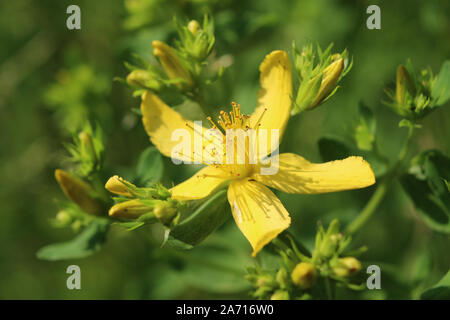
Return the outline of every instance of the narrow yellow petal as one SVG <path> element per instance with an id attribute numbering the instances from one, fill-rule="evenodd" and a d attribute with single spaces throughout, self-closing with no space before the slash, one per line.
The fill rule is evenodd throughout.
<path id="1" fill-rule="evenodd" d="M 227 181 L 229 177 L 222 170 L 218 169 L 213 166 L 207 166 L 199 171 L 193 176 L 187 180 L 177 185 L 170 190 L 173 199 L 184 200 L 188 200 L 201 199 L 207 197 L 223 183 Z"/>
<path id="2" fill-rule="evenodd" d="M 234 180 L 230 185 L 228 191 L 228 200 L 232 209 L 233 216 L 239 228 L 250 243 L 253 249 L 253 257 L 267 244 L 290 225 L 290 219 L 289 214 L 280 201 L 267 187 L 251 179 Z"/>
<path id="3" fill-rule="evenodd" d="M 268 186 L 282 191 L 287 193 L 314 194 L 340 191 L 367 187 L 375 183 L 375 176 L 369 164 L 361 157 L 352 156 L 345 159 L 316 164 L 309 161 L 298 155 L 290 153 L 279 154 L 278 172 L 273 175 L 261 175 L 259 168 L 255 171 L 253 178 Z"/>
<path id="4" fill-rule="evenodd" d="M 176 159 L 179 159 L 183 161 L 193 161 L 194 144 L 194 133 L 188 129 L 187 123 L 193 128 L 193 123 L 185 119 L 177 112 L 168 106 L 156 95 L 150 91 L 146 91 L 142 97 L 141 109 L 143 116 L 143 123 L 146 131 L 149 136 L 151 141 L 158 149 L 162 154 L 168 157 L 172 157 L 172 152 L 176 146 L 181 142 L 179 141 L 172 141 L 172 134 L 178 129 L 188 130 L 191 143 L 190 153 L 189 151 L 177 153 Z"/>
<path id="5" fill-rule="evenodd" d="M 258 96 L 258 102 L 257 107 L 251 116 L 250 123 L 253 127 L 261 117 L 259 128 L 264 129 L 279 129 L 279 137 L 281 139 L 290 115 L 292 90 L 292 76 L 291 67 L 287 53 L 284 51 L 278 50 L 272 52 L 266 56 L 260 67 L 260 83 L 261 87 Z"/>

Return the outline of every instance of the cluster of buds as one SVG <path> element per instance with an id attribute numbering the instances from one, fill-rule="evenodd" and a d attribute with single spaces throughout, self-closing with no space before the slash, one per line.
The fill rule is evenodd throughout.
<path id="1" fill-rule="evenodd" d="M 76 231 L 87 224 L 95 217 L 99 217 L 106 216 L 109 200 L 101 185 L 98 174 L 102 168 L 103 162 L 103 153 L 104 149 L 101 129 L 97 126 L 95 130 L 87 123 L 81 132 L 73 137 L 73 144 L 65 145 L 70 155 L 69 161 L 74 165 L 70 172 L 62 169 L 56 169 L 54 175 L 61 189 L 71 202 L 60 202 L 60 210 L 53 221 L 54 226 L 59 227 L 71 226 Z"/>
<path id="2" fill-rule="evenodd" d="M 102 134 L 101 128 L 97 126 L 95 130 L 88 124 L 86 124 L 81 132 L 73 137 L 73 144 L 65 145 L 70 155 L 70 161 L 76 165 L 75 173 L 81 177 L 89 177 L 100 171 L 103 163 L 103 154 L 104 150 Z"/>
<path id="3" fill-rule="evenodd" d="M 126 83 L 134 88 L 138 89 L 138 94 L 143 90 L 151 90 L 155 92 L 159 92 L 165 89 L 173 88 L 187 95 L 192 95 L 195 88 L 195 84 L 199 77 L 207 59 L 213 48 L 215 40 L 214 33 L 214 25 L 211 19 L 205 14 L 202 27 L 195 19 L 183 25 L 175 20 L 180 40 L 176 42 L 176 47 L 173 47 L 161 41 L 157 40 L 152 42 L 153 54 L 158 60 L 162 69 L 161 70 L 149 64 L 141 59 L 139 59 L 139 66 L 135 66 L 127 63 L 126 65 L 130 72 L 126 78 Z"/>
<path id="4" fill-rule="evenodd" d="M 410 60 L 404 65 L 399 65 L 397 69 L 395 90 L 387 89 L 385 91 L 390 100 L 384 102 L 387 106 L 391 108 L 399 115 L 409 120 L 416 120 L 422 118 L 432 111 L 438 106 L 443 105 L 449 98 L 450 84 L 449 86 L 450 68 L 450 63 L 446 62 L 443 66 L 439 75 L 433 75 L 430 68 L 424 69 L 416 74 Z"/>
<path id="5" fill-rule="evenodd" d="M 311 256 L 304 247 L 300 250 L 298 244 L 289 236 L 283 234 L 272 242 L 281 258 L 282 262 L 277 272 L 267 271 L 258 266 L 248 269 L 247 279 L 251 282 L 255 289 L 252 294 L 256 299 L 309 299 L 314 289 L 328 281 L 333 281 L 333 284 L 344 286 L 351 289 L 357 289 L 361 287 L 352 283 L 355 276 L 361 268 L 361 264 L 353 255 L 363 252 L 365 247 L 352 254 L 343 255 L 352 239 L 339 232 L 339 222 L 335 219 L 326 231 L 321 225 L 316 236 L 315 247 Z M 325 292 L 319 288 L 318 292 Z"/>
<path id="6" fill-rule="evenodd" d="M 168 189 L 157 183 L 149 187 L 138 187 L 126 180 L 117 176 L 113 176 L 106 183 L 105 188 L 112 193 L 119 197 L 114 197 L 115 204 L 109 210 L 109 216 L 115 218 L 133 220 L 144 223 L 153 223 L 160 222 L 168 227 L 174 226 L 178 221 L 180 216 L 179 212 L 183 204 L 177 200 L 171 199 L 171 195 Z"/>
<path id="7" fill-rule="evenodd" d="M 327 230 L 320 226 L 315 238 L 315 249 L 312 256 L 311 261 L 314 265 L 318 266 L 319 273 L 324 276 L 326 276 L 344 284 L 348 283 L 348 278 L 356 274 L 361 268 L 361 263 L 356 258 L 349 256 L 342 257 L 346 248 L 347 248 L 351 241 L 351 236 L 345 236 L 339 232 L 339 221 L 334 219 Z M 365 248 L 361 248 L 359 252 L 365 251 Z"/>
<path id="8" fill-rule="evenodd" d="M 264 271 L 258 266 L 254 267 L 248 267 L 247 270 L 246 278 L 256 289 L 252 292 L 252 296 L 258 299 L 285 300 L 289 300 L 290 296 L 289 291 L 290 291 L 290 287 L 288 271 L 284 267 L 280 267 L 280 268 L 275 275 L 269 272 Z"/>
<path id="9" fill-rule="evenodd" d="M 203 26 L 200 26 L 199 22 L 195 20 L 191 20 L 187 25 L 187 26 L 177 23 L 177 27 L 180 38 L 180 40 L 177 44 L 181 54 L 188 59 L 192 59 L 201 63 L 209 56 L 213 48 L 215 42 L 214 31 L 214 24 L 211 18 L 207 15 L 204 15 Z"/>
<path id="10" fill-rule="evenodd" d="M 316 52 L 311 44 L 304 46 L 300 52 L 293 42 L 294 67 L 300 83 L 298 89 L 296 98 L 291 113 L 295 115 L 306 110 L 310 110 L 318 106 L 327 100 L 337 91 L 339 82 L 348 72 L 352 68 L 352 63 L 349 59 L 347 49 L 340 53 L 331 54 L 332 44 L 323 52 L 318 45 Z"/>

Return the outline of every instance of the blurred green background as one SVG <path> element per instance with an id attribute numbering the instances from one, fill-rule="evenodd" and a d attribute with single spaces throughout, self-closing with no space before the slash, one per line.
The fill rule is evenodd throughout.
<path id="1" fill-rule="evenodd" d="M 415 1 L 366 1 L 211 0 L 51 1 L 16 0 L 0 2 L 0 178 L 0 299 L 53 299 L 90 298 L 95 299 L 248 298 L 249 285 L 242 277 L 245 266 L 252 264 L 249 245 L 231 219 L 190 254 L 159 246 L 160 229 L 147 227 L 130 233 L 113 227 L 106 244 L 100 252 L 83 260 L 51 262 L 37 260 L 35 252 L 44 245 L 73 238 L 71 229 L 54 229 L 49 222 L 58 210 L 54 200 L 65 198 L 52 175 L 66 154 L 62 143 L 71 141 L 68 131 L 78 127 L 83 117 L 98 121 L 104 130 L 106 141 L 106 171 L 111 174 L 122 173 L 135 166 L 139 154 L 150 144 L 140 120 L 131 110 L 139 105 L 139 98 L 132 98 L 132 91 L 112 79 L 127 73 L 123 64 L 134 52 L 151 59 L 151 41 L 157 39 L 173 43 L 176 34 L 172 20 L 173 15 L 200 19 L 204 12 L 212 12 L 216 26 L 216 54 L 232 61 L 232 65 L 207 98 L 212 107 L 226 106 L 236 100 L 248 113 L 254 108 L 258 86 L 258 66 L 266 54 L 275 49 L 290 50 L 292 39 L 300 46 L 309 41 L 325 46 L 334 41 L 336 52 L 348 48 L 354 59 L 354 66 L 335 96 L 323 106 L 290 121 L 281 151 L 297 152 L 312 161 L 320 161 L 317 140 L 327 134 L 348 136 L 356 124 L 358 101 L 364 101 L 376 114 L 381 152 L 395 159 L 407 131 L 398 127 L 399 117 L 381 105 L 384 87 L 395 79 L 396 66 L 410 58 L 419 69 L 429 65 L 436 74 L 444 61 L 450 57 L 450 2 L 445 0 Z M 422 286 L 431 286 L 446 273 L 450 264 L 450 237 L 430 231 L 418 218 L 413 206 L 397 183 L 391 189 L 374 217 L 356 236 L 356 243 L 370 248 L 361 260 L 382 266 L 382 291 L 358 293 L 359 298 L 413 298 L 419 279 Z M 314 196 L 277 194 L 293 217 L 290 231 L 311 247 L 318 219 L 326 224 L 336 217 L 345 225 L 359 212 L 373 191 L 373 187 L 362 190 Z M 442 107 L 426 119 L 416 141 L 416 150 L 438 148 L 450 156 L 450 111 Z M 165 158 L 165 181 L 178 183 L 192 174 L 194 168 L 178 168 Z M 80 265 L 82 273 L 82 291 L 66 289 L 66 267 L 71 264 Z M 66 9 L 72 3 L 81 7 L 81 30 L 68 30 Z M 372 3 L 381 7 L 381 30 L 368 30 L 366 9 Z M 346 293 L 340 297 L 353 298 L 355 293 Z"/>

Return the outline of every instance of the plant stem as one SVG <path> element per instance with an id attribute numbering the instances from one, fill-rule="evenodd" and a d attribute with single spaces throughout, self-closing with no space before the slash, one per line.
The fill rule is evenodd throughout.
<path id="1" fill-rule="evenodd" d="M 362 227 L 373 215 L 386 194 L 387 191 L 392 182 L 398 175 L 405 159 L 408 153 L 411 143 L 412 139 L 411 139 L 414 129 L 414 124 L 409 127 L 408 135 L 402 148 L 400 152 L 397 160 L 394 166 L 389 170 L 381 183 L 377 187 L 375 191 L 361 212 L 355 220 L 347 227 L 346 232 L 350 234 L 354 233 Z"/>
<path id="2" fill-rule="evenodd" d="M 334 296 L 330 281 L 330 279 L 326 277 L 327 278 L 324 278 L 326 292 L 328 300 L 333 300 L 334 298 Z"/>
<path id="3" fill-rule="evenodd" d="M 214 115 L 211 109 L 207 103 L 205 101 L 204 96 L 202 92 L 197 92 L 197 93 L 193 95 L 192 99 L 199 105 L 203 112 L 206 116 L 212 116 Z"/>

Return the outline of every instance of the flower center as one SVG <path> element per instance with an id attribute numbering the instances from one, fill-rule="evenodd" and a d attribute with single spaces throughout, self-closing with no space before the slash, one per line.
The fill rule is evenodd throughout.
<path id="1" fill-rule="evenodd" d="M 228 113 L 222 110 L 219 116 L 216 124 L 210 116 L 206 118 L 211 124 L 211 128 L 212 134 L 205 136 L 202 131 L 203 147 L 203 155 L 207 158 L 212 158 L 217 160 L 212 163 L 204 163 L 213 166 L 223 171 L 223 175 L 218 175 L 213 177 L 228 179 L 241 179 L 247 177 L 252 174 L 255 166 L 258 162 L 258 134 L 261 121 L 267 109 L 264 110 L 259 118 L 254 124 L 250 124 L 250 116 L 241 113 L 239 104 L 232 102 L 232 110 Z M 193 129 L 195 133 L 200 134 Z"/>

